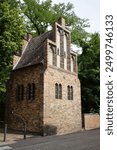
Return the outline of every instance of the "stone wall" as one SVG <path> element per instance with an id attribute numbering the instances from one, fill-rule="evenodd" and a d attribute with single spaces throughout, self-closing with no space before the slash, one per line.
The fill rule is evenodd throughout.
<path id="1" fill-rule="evenodd" d="M 69 31 L 65 27 L 65 23 L 63 19 L 60 20 L 61 24 L 55 23 L 53 30 L 53 36 L 50 40 L 48 39 L 44 41 L 40 48 L 41 52 L 39 62 L 39 64 L 27 67 L 12 71 L 11 79 L 9 83 L 8 90 L 8 96 L 7 109 L 6 114 L 8 123 L 8 127 L 18 130 L 23 130 L 22 120 L 26 122 L 27 128 L 28 131 L 39 132 L 43 133 L 44 135 L 57 134 L 65 134 L 79 131 L 82 127 L 81 120 L 81 103 L 80 82 L 77 76 L 77 67 L 76 65 L 77 61 L 77 57 L 76 53 L 71 53 L 71 35 Z M 27 86 L 30 82 L 35 84 L 35 100 L 27 100 L 26 92 Z M 16 91 L 17 85 L 24 85 L 24 99 L 17 102 L 16 95 Z M 55 99 L 55 85 L 56 83 L 62 86 L 62 99 Z M 60 44 L 59 54 L 58 55 L 57 38 L 57 30 L 59 29 L 61 33 L 60 36 L 61 41 L 59 42 Z M 69 86 L 73 91 L 73 100 L 68 100 L 68 90 Z M 71 59 L 72 55 L 75 57 L 73 65 L 73 70 L 71 73 Z M 64 40 L 64 36 L 66 36 L 66 45 L 65 47 Z M 25 66 L 25 60 L 21 63 Z M 64 67 L 64 63 L 66 63 L 65 69 Z M 50 60 L 50 58 L 53 59 L 54 60 Z M 63 49 L 66 48 L 66 51 Z"/>
<path id="2" fill-rule="evenodd" d="M 45 135 L 52 134 L 63 134 L 75 132 L 81 130 L 81 104 L 80 95 L 81 97 L 80 90 L 80 83 L 77 77 L 77 74 L 73 73 L 73 74 L 68 71 L 62 70 L 64 69 L 58 69 L 57 67 L 53 67 L 52 66 L 48 67 L 44 75 L 44 123 Z M 62 99 L 55 99 L 55 84 L 57 83 L 62 85 Z M 73 100 L 68 100 L 67 89 L 67 87 L 68 85 L 73 86 Z"/>
<path id="3" fill-rule="evenodd" d="M 12 77 L 9 83 L 8 96 L 7 109 L 6 113 L 8 123 L 8 127 L 18 130 L 23 130 L 23 127 L 22 120 L 26 122 L 27 130 L 29 131 L 41 133 L 44 135 L 57 134 L 65 134 L 75 132 L 81 130 L 81 110 L 80 89 L 80 83 L 77 77 L 77 74 L 55 67 L 49 66 L 48 67 L 44 73 L 44 75 L 39 73 L 39 66 L 37 65 L 38 66 L 33 66 L 17 70 L 12 72 Z M 26 88 L 28 83 L 35 83 L 36 87 L 35 98 L 36 99 L 31 101 L 27 100 L 26 95 Z M 16 101 L 16 88 L 17 84 L 21 84 L 24 85 L 25 89 L 24 96 L 24 100 L 20 101 Z M 62 86 L 62 99 L 55 99 L 55 84 L 59 82 Z M 67 85 L 73 86 L 74 91 L 73 92 L 73 100 L 68 100 L 67 89 Z"/>
<path id="4" fill-rule="evenodd" d="M 100 116 L 97 114 L 83 114 L 83 127 L 86 131 L 87 130 L 98 128 L 100 127 Z"/>
<path id="5" fill-rule="evenodd" d="M 43 125 L 43 86 L 43 74 L 42 76 L 39 72 L 39 66 L 32 66 L 30 67 L 21 69 L 14 71 L 13 71 L 11 80 L 10 80 L 8 92 L 7 110 L 6 114 L 8 123 L 8 127 L 13 128 L 11 129 L 21 130 L 23 129 L 23 125 L 22 121 L 23 119 L 26 123 L 27 129 L 28 131 L 39 132 Z M 33 100 L 27 100 L 26 95 L 26 88 L 28 83 L 35 83 L 35 99 Z M 16 88 L 18 84 L 21 85 L 21 83 L 24 87 L 24 99 L 19 101 L 16 100 Z"/>

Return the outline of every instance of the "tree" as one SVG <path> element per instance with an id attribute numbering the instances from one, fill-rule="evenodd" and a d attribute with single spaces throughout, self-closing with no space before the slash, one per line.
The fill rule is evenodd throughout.
<path id="1" fill-rule="evenodd" d="M 29 32 L 36 31 L 36 35 L 39 35 L 47 31 L 48 26 L 52 25 L 53 23 L 61 17 L 63 17 L 65 18 L 67 27 L 71 30 L 72 34 L 72 42 L 77 45 L 80 46 L 80 41 L 81 43 L 82 39 L 86 39 L 88 34 L 85 30 L 86 27 L 89 27 L 89 24 L 87 19 L 82 19 L 80 18 L 74 13 L 73 8 L 73 4 L 69 3 L 66 4 L 62 3 L 56 4 L 52 4 L 52 1 L 50 0 L 46 0 L 41 2 L 38 0 L 24 0 L 24 3 L 21 3 L 21 8 L 23 11 L 26 18 L 25 22 L 26 20 L 27 29 Z"/>
<path id="2" fill-rule="evenodd" d="M 96 34 L 92 34 L 90 40 L 87 42 L 82 44 L 83 52 L 82 54 L 78 56 L 78 60 L 79 68 L 78 67 L 79 72 L 79 76 L 81 83 L 81 93 L 82 105 L 83 113 L 94 112 L 99 112 L 100 96 L 100 61 L 100 38 L 98 33 L 94 33 Z"/>
<path id="3" fill-rule="evenodd" d="M 6 87 L 6 83 L 9 78 L 10 72 L 12 68 L 12 59 L 14 54 L 19 50 L 21 50 L 22 40 L 24 36 L 25 28 L 23 21 L 23 17 L 21 16 L 21 12 L 18 8 L 17 2 L 14 0 L 13 1 L 7 0 L 2 0 L 0 4 L 0 102 L 2 99 L 3 101 L 5 97 Z"/>

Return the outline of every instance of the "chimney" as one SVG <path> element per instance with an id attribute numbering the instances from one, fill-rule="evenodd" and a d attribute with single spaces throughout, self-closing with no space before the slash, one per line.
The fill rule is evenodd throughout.
<path id="1" fill-rule="evenodd" d="M 61 26 L 65 27 L 65 20 L 62 16 L 58 21 L 58 22 Z"/>
<path id="2" fill-rule="evenodd" d="M 29 33 L 27 33 L 25 40 L 28 41 L 32 38 L 32 35 Z"/>
<path id="3" fill-rule="evenodd" d="M 22 48 L 22 53 L 23 53 L 27 46 L 29 41 L 31 40 L 32 36 L 30 33 L 27 33 L 23 41 Z"/>

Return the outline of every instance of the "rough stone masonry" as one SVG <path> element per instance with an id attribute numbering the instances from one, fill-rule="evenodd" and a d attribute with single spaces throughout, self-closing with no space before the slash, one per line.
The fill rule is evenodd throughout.
<path id="1" fill-rule="evenodd" d="M 70 31 L 65 27 L 65 19 L 61 18 L 53 24 L 52 30 L 45 33 L 37 37 L 32 38 L 28 33 L 26 38 L 25 36 L 24 44 L 22 48 L 22 53 L 18 54 L 14 56 L 14 66 L 12 71 L 10 80 L 8 86 L 8 98 L 7 103 L 6 118 L 8 125 L 8 127 L 17 130 L 23 130 L 23 124 L 25 123 L 28 131 L 35 132 L 45 135 L 60 134 L 65 134 L 75 132 L 81 130 L 81 103 L 80 82 L 78 78 L 77 69 L 77 53 L 71 50 L 71 36 Z"/>

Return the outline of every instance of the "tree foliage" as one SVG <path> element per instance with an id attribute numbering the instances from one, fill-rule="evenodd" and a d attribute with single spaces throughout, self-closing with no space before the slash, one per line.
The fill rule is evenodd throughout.
<path id="1" fill-rule="evenodd" d="M 22 18 L 20 10 L 18 10 L 16 6 L 17 6 L 17 2 L 15 0 L 11 1 L 9 0 L 5 0 L 0 3 L 0 100 L 4 99 L 4 94 L 6 91 L 6 81 L 8 80 L 11 68 L 12 68 L 12 58 L 16 51 L 21 49 L 22 40 L 24 35 L 25 27 L 23 22 L 23 18 Z"/>
<path id="2" fill-rule="evenodd" d="M 96 34 L 92 34 L 90 39 L 87 43 L 83 43 L 82 48 L 83 46 L 83 52 L 78 58 L 78 62 L 79 66 L 78 71 L 79 69 L 79 76 L 81 83 L 81 90 L 82 106 L 83 112 L 87 113 L 88 112 L 99 112 L 100 94 L 100 67 L 99 69 L 100 63 L 100 38 L 98 33 L 94 33 Z"/>
<path id="3" fill-rule="evenodd" d="M 86 39 L 88 34 L 85 30 L 86 27 L 89 27 L 89 24 L 87 19 L 82 19 L 80 18 L 74 13 L 73 8 L 73 4 L 69 3 L 65 4 L 63 3 L 53 4 L 51 0 L 47 0 L 40 2 L 42 1 L 36 0 L 24 0 L 24 3 L 21 3 L 21 9 L 23 10 L 24 14 L 26 17 L 25 22 L 26 20 L 27 30 L 30 31 L 36 31 L 36 34 L 39 35 L 47 31 L 48 27 L 61 17 L 64 17 L 66 21 L 66 26 L 71 30 L 72 34 L 72 42 L 77 45 L 79 46 L 82 39 Z"/>

